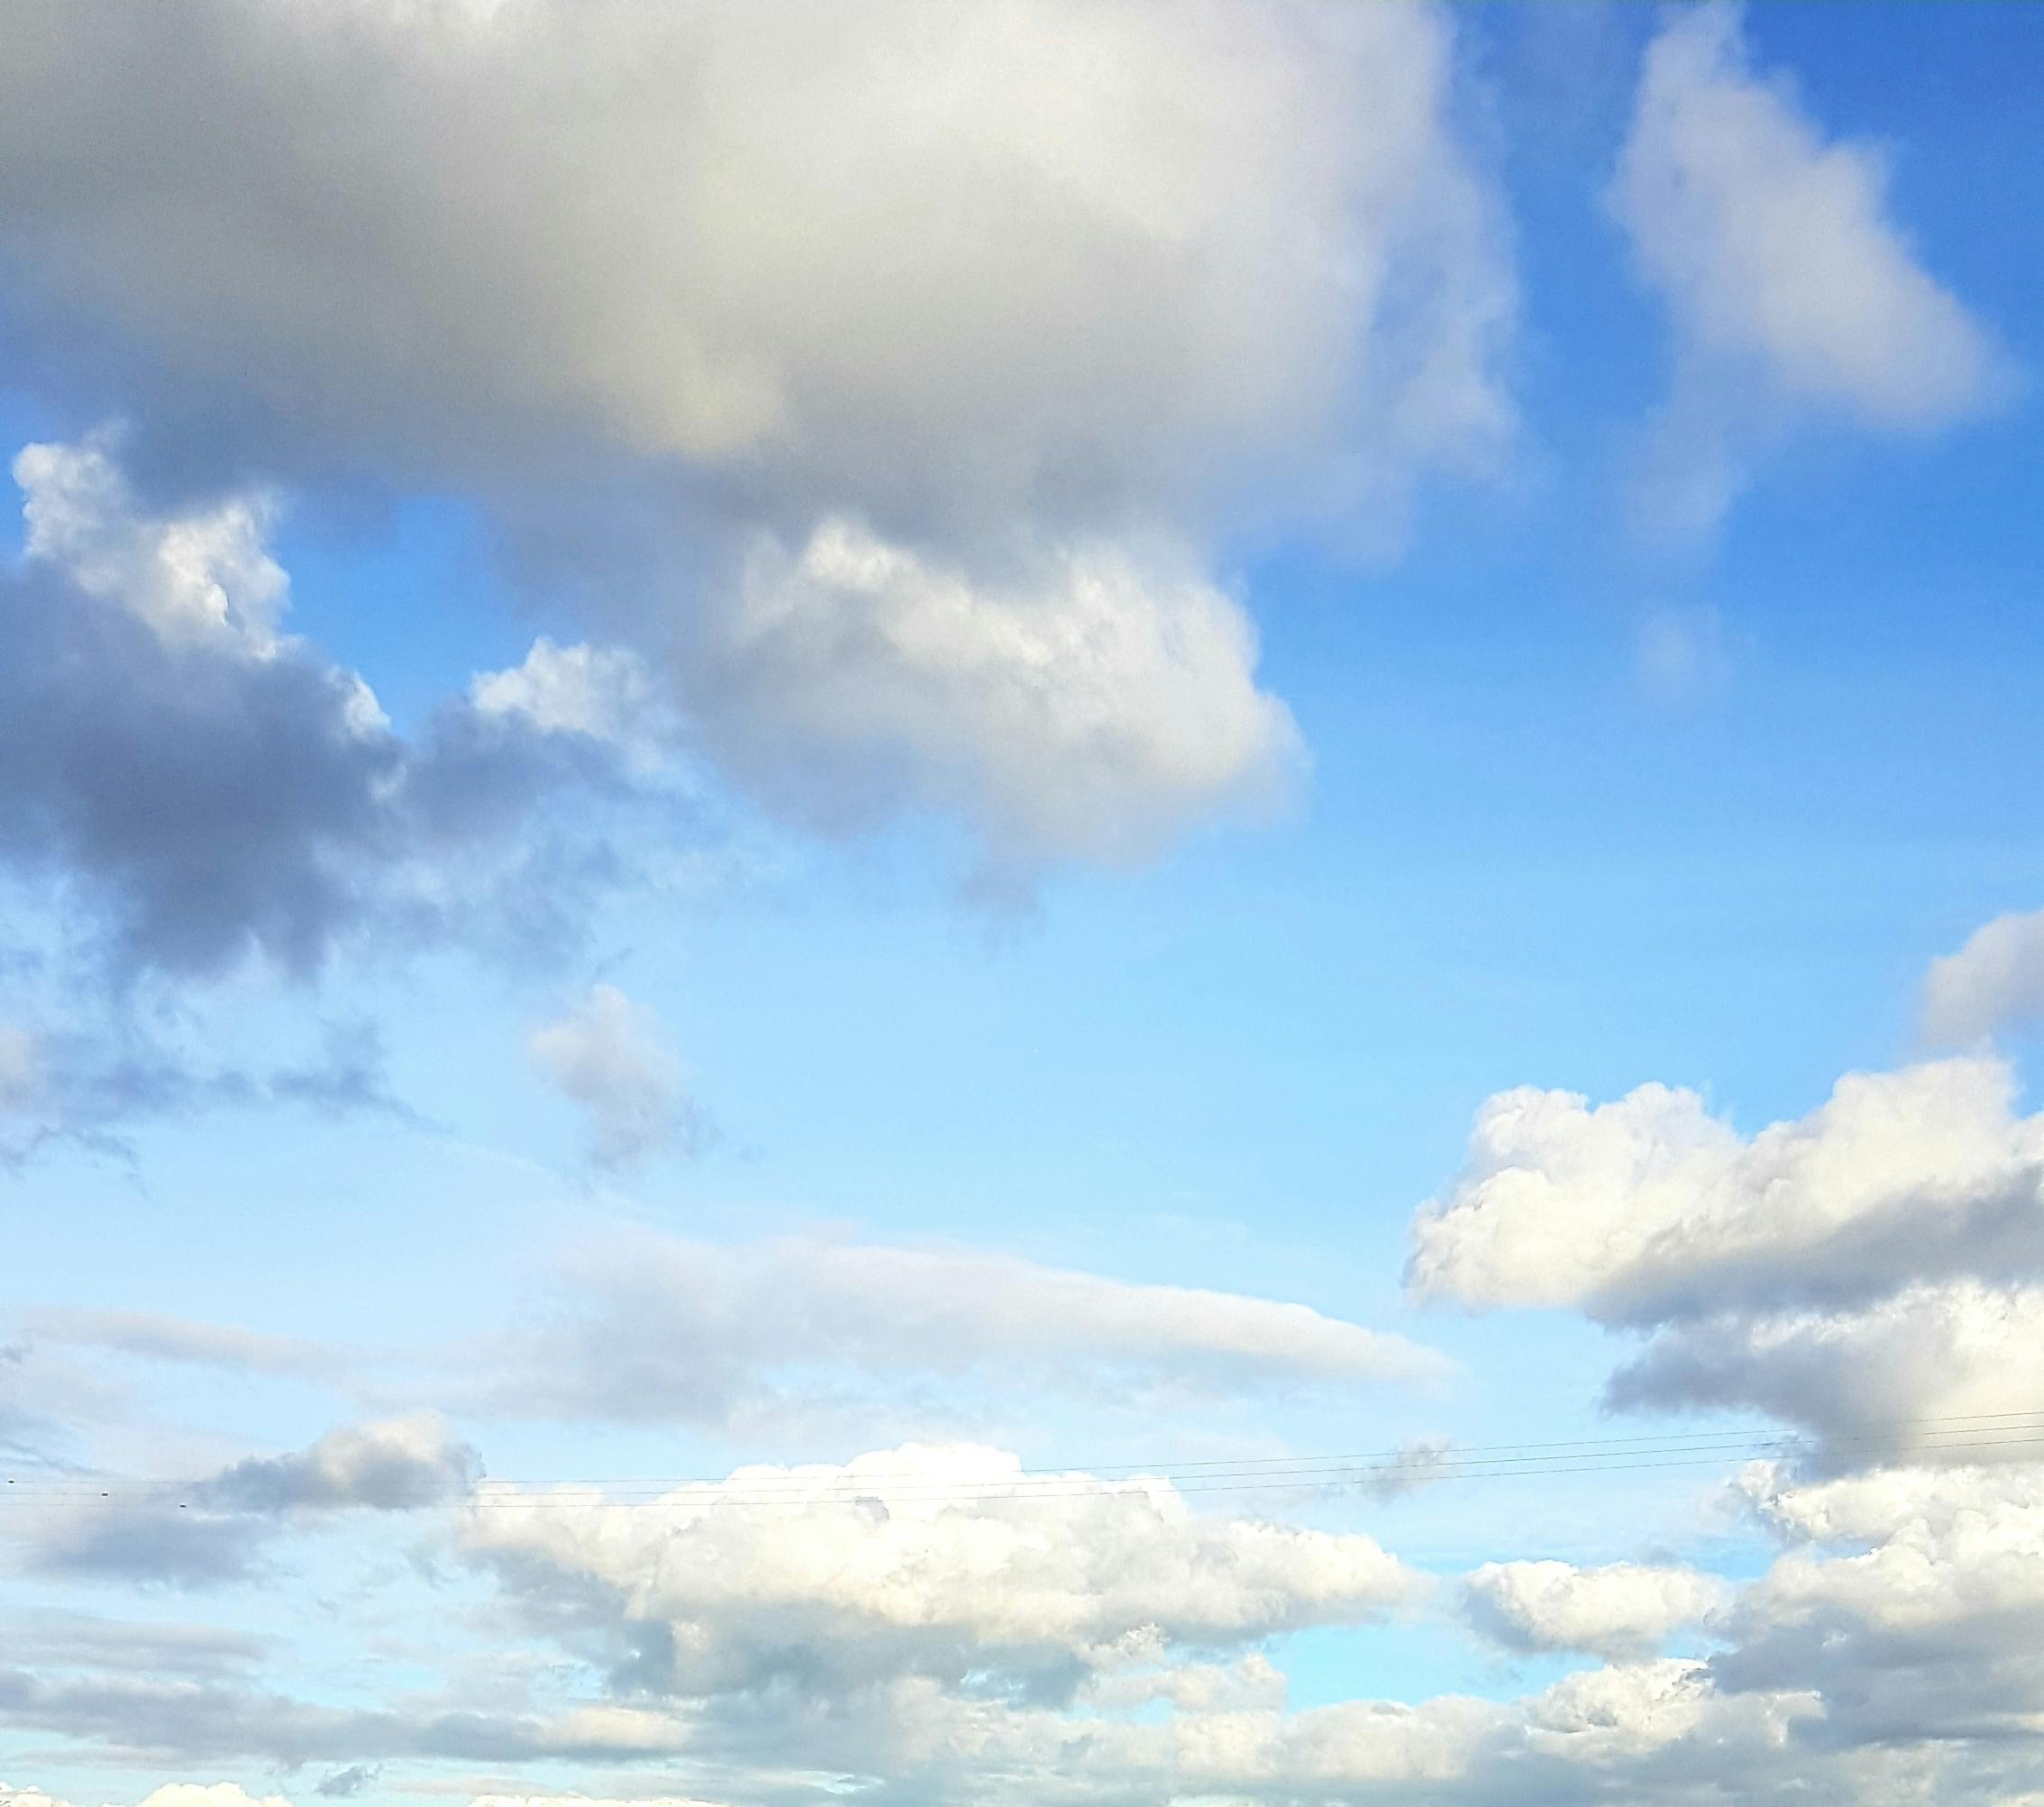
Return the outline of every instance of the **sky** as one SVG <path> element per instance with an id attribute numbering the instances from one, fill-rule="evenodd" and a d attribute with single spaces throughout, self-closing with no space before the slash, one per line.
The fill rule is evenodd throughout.
<path id="1" fill-rule="evenodd" d="M 2044 13 L 2004 5 L 1431 6 L 1416 0 L 163 0 L 145 8 L 0 0 L 0 1807 L 824 1807 L 2044 1802 L 2044 1191 L 2040 558 Z"/>

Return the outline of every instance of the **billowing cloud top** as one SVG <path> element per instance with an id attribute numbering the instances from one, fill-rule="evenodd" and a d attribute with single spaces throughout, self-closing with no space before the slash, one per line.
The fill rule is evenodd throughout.
<path id="1" fill-rule="evenodd" d="M 1914 1278 L 1958 1273 L 1996 1279 L 2036 1272 L 2044 1261 L 2044 1118 L 2014 1115 L 2012 1074 L 2001 1063 L 1982 1059 L 1930 1063 L 1892 1073 L 1847 1075 L 1820 1110 L 1743 1139 L 1693 1092 L 1654 1084 L 1593 1109 L 1583 1096 L 1527 1089 L 1498 1095 L 1480 1110 L 1465 1174 L 1414 1221 L 1410 1279 L 1419 1291 L 1477 1303 L 1580 1306 L 1606 1321 L 1657 1322 L 1743 1305 L 1845 1301 L 1888 1293 Z"/>

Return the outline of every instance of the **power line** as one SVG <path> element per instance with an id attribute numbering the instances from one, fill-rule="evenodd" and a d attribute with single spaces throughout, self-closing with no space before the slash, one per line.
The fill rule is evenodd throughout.
<path id="1" fill-rule="evenodd" d="M 467 1510 L 483 1511 L 635 1510 L 690 1506 L 828 1507 L 877 1500 L 887 1505 L 1000 1504 L 1115 1496 L 1162 1483 L 1178 1495 L 1400 1491 L 1465 1479 L 1510 1479 L 1716 1465 L 1729 1461 L 1852 1450 L 1908 1457 L 2006 1450 L 2044 1444 L 2044 1412 L 1949 1414 L 1902 1421 L 1883 1432 L 1829 1438 L 1777 1430 L 1738 1429 L 1309 1456 L 1203 1459 L 1181 1463 L 1103 1465 L 1096 1470 L 1021 1469 L 1007 1474 L 945 1478 L 923 1469 L 781 1471 L 747 1475 L 488 1482 L 464 1501 Z M 66 1486 L 8 1478 L 0 1501 L 96 1501 L 125 1506 L 234 1510 L 233 1500 L 214 1496 L 209 1486 L 126 1477 L 102 1487 L 78 1486 L 72 1476 Z"/>

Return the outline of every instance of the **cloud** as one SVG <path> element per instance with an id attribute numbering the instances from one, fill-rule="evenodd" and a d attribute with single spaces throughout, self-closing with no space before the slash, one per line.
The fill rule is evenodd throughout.
<path id="1" fill-rule="evenodd" d="M 552 1308 L 494 1354 L 506 1376 L 490 1403 L 516 1413 L 723 1426 L 774 1417 L 847 1384 L 898 1384 L 909 1375 L 968 1383 L 998 1374 L 1003 1387 L 1042 1386 L 1132 1398 L 1276 1392 L 1436 1378 L 1448 1371 L 1444 1358 L 1398 1336 L 1328 1318 L 1302 1305 L 1206 1290 L 1140 1284 L 963 1249 L 900 1247 L 802 1237 L 735 1247 L 642 1234 L 615 1238 L 578 1253 L 563 1266 Z"/>
<path id="2" fill-rule="evenodd" d="M 1197 822 L 1256 807 L 1296 762 L 1290 717 L 1257 688 L 1246 616 L 1212 573 L 1217 537 L 1305 519 L 1383 540 L 1426 474 L 1494 470 L 1513 433 L 1501 371 L 1518 306 L 1500 207 L 1457 132 L 1451 26 L 1445 10 L 1145 0 L 1106 8 L 1021 0 L 988 22 L 927 0 L 822 20 L 779 5 L 565 4 L 278 6 L 269 0 L 175 0 L 150 9 L 55 13 L 10 0 L 5 30 L 19 53 L 0 74 L 0 166 L 9 172 L 0 263 L 35 387 L 132 415 L 165 470 L 251 468 L 315 485 L 361 474 L 466 493 L 673 679 L 715 753 L 775 808 L 835 828 L 902 808 L 959 816 L 997 864 L 1145 858 Z M 574 650 L 552 647 L 475 697 L 559 725 L 616 689 Z"/>
<path id="3" fill-rule="evenodd" d="M 205 1784 L 181 1783 L 167 1784 L 150 1792 L 138 1807 L 291 1807 L 284 1796 L 275 1795 L 251 1796 L 236 1784 L 225 1783 Z M 68 1804 L 34 1789 L 17 1790 L 0 1784 L 0 1807 L 68 1807 Z"/>
<path id="4" fill-rule="evenodd" d="M 367 1112 L 414 1123 L 415 1114 L 388 1091 L 384 1076 L 380 1040 L 370 1027 L 328 1026 L 322 1052 L 306 1059 L 259 1071 L 206 1063 L 185 1047 L 166 1046 L 126 1023 L 111 1031 L 46 1033 L 0 1026 L 0 1165 L 22 1164 L 52 1144 L 66 1143 L 100 1151 L 128 1154 L 124 1132 L 140 1119 L 182 1117 L 203 1109 L 294 1106 L 331 1117 Z"/>
<path id="5" fill-rule="evenodd" d="M 426 447 L 459 461 L 579 434 L 769 485 L 805 514 L 1086 517 L 1149 512 L 1218 465 L 1283 449 L 1401 461 L 1463 458 L 1495 436 L 1503 411 L 1492 366 L 1509 286 L 1486 204 L 1446 119 L 1449 42 L 1442 15 L 1221 4 L 1086 9 L 1033 0 L 981 26 L 924 0 L 790 30 L 784 8 L 719 4 L 679 18 L 657 4 L 278 7 L 256 0 L 181 0 L 141 16 L 62 16 L 14 7 L 0 151 L 13 187 L 5 253 L 31 292 L 95 317 L 229 396 L 264 403 L 332 439 Z M 142 68 L 169 78 L 193 104 L 170 110 Z M 233 150 L 262 142 L 262 175 Z"/>
<path id="6" fill-rule="evenodd" d="M 1733 1590 L 1716 1577 L 1684 1567 L 1622 1563 L 1585 1569 L 1562 1561 L 1516 1561 L 1486 1563 L 1470 1574 L 1465 1581 L 1465 1611 L 1477 1629 L 1510 1649 L 1526 1654 L 1576 1650 L 1620 1659 L 1652 1656 L 1678 1630 L 1710 1621 L 1729 1603 Z"/>
<path id="7" fill-rule="evenodd" d="M 625 650 L 578 644 L 561 648 L 543 634 L 536 640 L 519 667 L 479 675 L 470 684 L 470 702 L 480 716 L 519 716 L 543 734 L 571 734 L 644 752 L 650 720 L 655 714 L 651 677 L 641 659 Z"/>
<path id="8" fill-rule="evenodd" d="M 1880 1297 L 1916 1279 L 1964 1274 L 1997 1280 L 2037 1273 L 2044 1264 L 2044 1118 L 2015 1116 L 2013 1074 L 1994 1059 L 1961 1059 L 1842 1078 L 1821 1109 L 1744 1139 L 1691 1091 L 1652 1084 L 1594 1109 L 1582 1095 L 1526 1089 L 1496 1095 L 1480 1109 L 1465 1173 L 1414 1219 L 1410 1278 L 1418 1292 L 1473 1303 L 1579 1307 L 1601 1321 L 1638 1325 L 1788 1303 L 1832 1304 Z"/>
<path id="9" fill-rule="evenodd" d="M 1661 507 L 1680 525 L 1706 526 L 1729 501 L 1747 453 L 1781 422 L 1802 412 L 1889 433 L 1929 433 L 1983 411 L 2006 386 L 1998 351 L 1966 308 L 1923 269 L 1910 242 L 1887 214 L 1885 158 L 1869 144 L 1828 139 L 1784 83 L 1751 68 L 1735 6 L 1698 6 L 1676 12 L 1648 48 L 1629 131 L 1608 197 L 1642 275 L 1665 301 L 1676 335 L 1677 391 L 1662 444 Z"/>
<path id="10" fill-rule="evenodd" d="M 2044 1468 L 1901 1470 L 1811 1484 L 1757 1463 L 1741 1480 L 1754 1511 L 1787 1546 L 1765 1575 L 1745 1591 L 1730 1623 L 1738 1641 L 1713 1662 L 1723 1686 L 1742 1689 L 1802 1687 L 1822 1693 L 1833 1739 L 1871 1746 L 1960 1737 L 2020 1752 L 2029 1747 L 2044 1695 L 2044 1657 L 2033 1633 L 2044 1600 Z"/>
<path id="11" fill-rule="evenodd" d="M 1684 609 L 1663 607 L 1648 612 L 1637 625 L 1633 654 L 1633 680 L 1647 701 L 1669 709 L 1690 708 L 1722 692 L 1730 683 L 1734 667 L 1721 617 L 1712 609 Z"/>
<path id="12" fill-rule="evenodd" d="M 1200 1519 L 1167 1481 L 1145 1478 L 1104 1483 L 1075 1473 L 1050 1489 L 1024 1479 L 1017 1457 L 986 1448 L 903 1447 L 834 1466 L 739 1469 L 725 1483 L 681 1487 L 654 1501 L 607 1502 L 600 1490 L 482 1487 L 472 1499 L 462 1536 L 470 1555 L 491 1565 L 542 1625 L 581 1623 L 637 1687 L 696 1696 L 797 1680 L 812 1694 L 863 1690 L 889 1675 L 931 1675 L 954 1687 L 981 1674 L 1017 1688 L 1069 1687 L 1081 1674 L 1180 1651 L 1236 1648 L 1284 1630 L 1376 1619 L 1419 1593 L 1419 1579 L 1365 1536 L 1296 1529 L 1255 1520 Z"/>
<path id="13" fill-rule="evenodd" d="M 464 926 L 497 916 L 509 921 L 563 875 L 543 867 L 550 799 L 629 800 L 616 752 L 577 725 L 502 706 L 487 712 L 458 698 L 435 712 L 416 744 L 397 735 L 362 679 L 275 629 L 287 585 L 259 537 L 270 505 L 243 497 L 160 513 L 130 488 L 104 438 L 27 448 L 14 463 L 30 525 L 23 562 L 0 582 L 0 857 L 20 873 L 56 880 L 78 919 L 97 928 L 115 972 L 214 976 L 254 954 L 295 973 L 315 971 L 342 940 L 373 923 L 398 937 L 452 934 L 452 862 L 460 861 Z M 34 1077 L 17 1040 L 9 1040 L 2 1082 L 13 1097 Z M 335 1096 L 311 1071 L 283 1088 L 319 1103 Z"/>
<path id="14" fill-rule="evenodd" d="M 209 1586 L 243 1579 L 258 1571 L 270 1542 L 292 1523 L 302 1526 L 346 1511 L 400 1512 L 449 1503 L 469 1491 L 481 1473 L 477 1452 L 454 1439 L 438 1418 L 419 1415 L 340 1428 L 291 1456 L 244 1460 L 199 1480 L 184 1483 L 141 1483 L 83 1477 L 12 1489 L 9 1502 L 17 1529 L 14 1558 L 28 1573 L 61 1578 L 113 1577 L 131 1583 Z"/>
<path id="15" fill-rule="evenodd" d="M 1510 1304 L 1577 1309 L 1599 1322 L 1654 1334 L 1611 1378 L 1609 1402 L 1630 1410 L 1760 1409 L 1817 1434 L 1807 1462 L 1828 1472 L 1906 1459 L 1971 1460 L 1955 1416 L 2025 1410 L 2044 1383 L 2036 1352 L 2044 1319 L 2044 1118 L 2015 1115 L 2013 1075 L 2003 1063 L 1983 1056 L 1844 1077 L 1820 1109 L 1743 1138 L 1692 1092 L 1648 1085 L 1611 1104 L 1530 1089 L 1498 1095 L 1481 1109 L 1465 1173 L 1414 1218 L 1408 1280 L 1417 1293 L 1486 1308 Z"/>
<path id="16" fill-rule="evenodd" d="M 273 1374 L 319 1379 L 333 1376 L 345 1358 L 344 1351 L 302 1338 L 264 1334 L 231 1326 L 197 1322 L 159 1313 L 43 1307 L 23 1314 L 23 1325 L 33 1339 L 97 1349 L 144 1359 L 224 1369 L 242 1374 Z"/>
<path id="17" fill-rule="evenodd" d="M 1255 633 L 1240 605 L 1204 579 L 1182 552 L 1146 561 L 1111 543 L 1051 548 L 996 588 L 836 517 L 821 525 L 795 555 L 769 541 L 755 547 L 699 688 L 695 711 L 731 766 L 763 792 L 832 827 L 857 826 L 907 806 L 952 810 L 985 825 L 990 857 L 1024 865 L 1074 857 L 1116 864 L 1143 860 L 1210 816 L 1267 810 L 1283 796 L 1304 762 L 1291 714 L 1255 683 Z"/>
<path id="18" fill-rule="evenodd" d="M 281 1457 L 250 1458 L 226 1468 L 193 1491 L 207 1503 L 245 1511 L 275 1513 L 363 1509 L 385 1511 L 410 1510 L 458 1499 L 470 1490 L 482 1472 L 476 1450 L 452 1438 L 444 1422 L 432 1414 L 416 1414 L 333 1430 L 303 1451 Z"/>
<path id="19" fill-rule="evenodd" d="M 656 1014 L 613 985 L 599 981 L 567 1015 L 534 1031 L 526 1044 L 532 1063 L 587 1116 L 591 1158 L 605 1167 L 633 1164 L 668 1148 L 692 1149 L 704 1132 L 704 1118 L 689 1098 L 686 1072 L 668 1045 Z"/>
<path id="20" fill-rule="evenodd" d="M 1957 952 L 1934 959 L 1924 981 L 1921 1022 L 1926 1041 L 1953 1046 L 1971 1045 L 2006 1030 L 2030 1026 L 2044 1018 L 2044 911 L 2001 915 L 1975 932 Z"/>
<path id="21" fill-rule="evenodd" d="M 1962 1463 L 2006 1456 L 2012 1415 L 2032 1410 L 2044 1385 L 2044 1287 L 1960 1281 L 1912 1285 L 1874 1303 L 1835 1310 L 1723 1313 L 1670 1327 L 1613 1374 L 1611 1402 L 1632 1410 L 1758 1409 L 1815 1431 L 1823 1441 L 1814 1465 L 1826 1472 L 1911 1459 Z"/>

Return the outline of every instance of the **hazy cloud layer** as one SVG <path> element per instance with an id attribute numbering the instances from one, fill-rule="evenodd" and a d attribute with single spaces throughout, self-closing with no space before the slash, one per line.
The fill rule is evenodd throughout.
<path id="1" fill-rule="evenodd" d="M 1000 1374 L 1004 1385 L 1128 1396 L 1221 1396 L 1439 1378 L 1448 1368 L 1440 1356 L 1396 1335 L 1332 1319 L 1300 1304 L 1205 1290 L 1133 1283 L 970 1249 L 916 1248 L 808 1237 L 730 1247 L 645 1234 L 579 1251 L 562 1269 L 552 1307 L 497 1352 L 512 1374 L 492 1402 L 503 1411 L 729 1427 L 772 1418 L 847 1386 L 884 1388 L 908 1381 Z"/>

